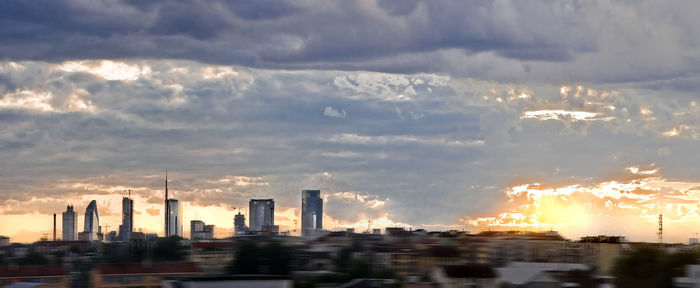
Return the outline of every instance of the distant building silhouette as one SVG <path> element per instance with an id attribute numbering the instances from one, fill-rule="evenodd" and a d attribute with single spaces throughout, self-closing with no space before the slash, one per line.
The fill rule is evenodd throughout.
<path id="1" fill-rule="evenodd" d="M 129 235 L 133 230 L 133 200 L 127 197 L 124 197 L 122 203 L 122 223 L 119 227 L 119 241 L 129 241 Z"/>
<path id="2" fill-rule="evenodd" d="M 249 228 L 251 231 L 260 232 L 270 227 L 274 226 L 274 199 L 251 199 L 249 203 Z"/>
<path id="3" fill-rule="evenodd" d="M 62 213 L 62 241 L 72 241 L 77 240 L 77 218 L 72 205 L 68 205 L 66 211 Z"/>
<path id="4" fill-rule="evenodd" d="M 99 218 L 97 206 L 96 201 L 92 200 L 89 204 L 86 210 L 84 218 L 84 231 L 80 234 L 84 234 L 81 240 L 99 240 L 99 234 L 101 234 L 101 229 L 99 223 Z"/>
<path id="5" fill-rule="evenodd" d="M 245 217 L 239 210 L 238 214 L 235 215 L 234 220 L 235 235 L 242 235 L 247 234 L 248 227 L 246 227 L 245 222 Z"/>
<path id="6" fill-rule="evenodd" d="M 214 238 L 214 225 L 206 225 L 204 221 L 198 220 L 191 220 L 190 239 L 193 240 L 208 240 Z"/>
<path id="7" fill-rule="evenodd" d="M 301 207 L 302 215 L 301 219 L 302 225 L 302 235 L 309 235 L 315 230 L 319 230 L 323 228 L 322 222 L 323 208 L 323 200 L 320 196 L 320 190 L 302 190 L 302 203 Z"/>

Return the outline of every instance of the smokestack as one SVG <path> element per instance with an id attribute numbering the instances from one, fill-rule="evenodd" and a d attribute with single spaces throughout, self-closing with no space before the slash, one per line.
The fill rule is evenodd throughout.
<path id="1" fill-rule="evenodd" d="M 56 241 L 56 213 L 54 213 L 53 216 L 53 241 Z"/>

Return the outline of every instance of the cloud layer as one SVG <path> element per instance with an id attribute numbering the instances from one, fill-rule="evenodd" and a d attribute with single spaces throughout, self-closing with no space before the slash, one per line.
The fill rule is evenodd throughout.
<path id="1" fill-rule="evenodd" d="M 610 84 L 589 86 L 508 84 L 427 74 L 396 74 L 311 70 L 287 71 L 201 64 L 196 62 L 163 60 L 115 61 L 83 60 L 57 63 L 33 62 L 5 62 L 0 65 L 0 120 L 0 157 L 2 161 L 0 210 L 7 215 L 48 214 L 63 210 L 68 198 L 79 202 L 87 195 L 103 195 L 116 204 L 126 188 L 143 200 L 143 214 L 153 215 L 162 198 L 163 171 L 171 171 L 171 191 L 175 196 L 197 207 L 221 207 L 229 211 L 246 206 L 248 198 L 275 197 L 282 212 L 299 205 L 301 188 L 323 189 L 332 223 L 342 228 L 384 217 L 387 222 L 416 226 L 441 224 L 451 228 L 465 217 L 477 217 L 498 210 L 510 186 L 537 182 L 552 186 L 589 185 L 616 176 L 628 166 L 654 164 L 670 178 L 696 181 L 698 158 L 691 152 L 699 137 L 700 112 L 692 93 Z M 352 199 L 353 213 L 344 210 Z"/>
<path id="2" fill-rule="evenodd" d="M 0 3 L 0 55 L 7 60 L 43 60 L 54 61 L 115 58 L 186 59 L 213 64 L 238 65 L 262 68 L 364 70 L 397 73 L 439 73 L 499 81 L 614 82 L 676 80 L 680 83 L 657 83 L 663 85 L 697 85 L 689 76 L 698 74 L 700 26 L 694 12 L 700 9 L 695 1 L 660 3 L 656 1 L 474 1 L 401 1 L 367 0 L 331 3 L 324 1 L 258 1 L 251 3 L 236 1 L 133 1 L 127 0 L 87 1 L 45 1 L 41 3 L 13 0 Z"/>

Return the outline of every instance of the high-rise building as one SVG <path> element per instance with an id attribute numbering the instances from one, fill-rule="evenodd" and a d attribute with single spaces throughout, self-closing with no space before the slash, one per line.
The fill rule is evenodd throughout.
<path id="1" fill-rule="evenodd" d="M 182 211 L 182 207 L 177 199 L 170 199 L 168 196 L 168 183 L 167 172 L 166 170 L 165 181 L 165 202 L 164 225 L 164 236 L 166 237 L 175 235 L 181 237 L 183 236 Z"/>
<path id="2" fill-rule="evenodd" d="M 122 223 L 119 227 L 119 241 L 129 241 L 129 235 L 133 230 L 133 200 L 128 197 L 124 197 L 122 203 Z"/>
<path id="3" fill-rule="evenodd" d="M 176 199 L 168 199 L 166 207 L 167 207 L 167 211 L 168 215 L 166 223 L 167 230 L 165 236 L 171 236 L 175 235 L 181 237 L 183 236 L 182 231 L 183 224 L 182 221 L 182 208 L 179 201 Z"/>
<path id="4" fill-rule="evenodd" d="M 214 225 L 206 225 L 203 221 L 199 220 L 192 220 L 191 223 L 190 236 L 191 240 L 204 240 L 213 239 L 214 229 Z"/>
<path id="5" fill-rule="evenodd" d="M 245 217 L 239 210 L 238 214 L 235 215 L 234 220 L 235 235 L 242 235 L 246 234 L 248 229 L 245 224 Z"/>
<path id="6" fill-rule="evenodd" d="M 252 231 L 261 232 L 274 226 L 274 199 L 251 199 L 249 203 L 249 229 Z"/>
<path id="7" fill-rule="evenodd" d="M 54 212 L 53 217 L 53 240 L 51 241 L 56 241 L 56 215 Z"/>
<path id="8" fill-rule="evenodd" d="M 72 205 L 68 205 L 66 211 L 62 213 L 62 241 L 73 241 L 77 240 L 77 218 Z"/>
<path id="9" fill-rule="evenodd" d="M 310 235 L 314 230 L 318 230 L 322 229 L 323 204 L 323 200 L 320 196 L 320 190 L 302 190 L 302 206 L 301 204 L 302 220 L 302 235 Z"/>
<path id="10" fill-rule="evenodd" d="M 86 209 L 84 221 L 84 231 L 86 240 L 99 240 L 98 234 L 101 234 L 101 231 L 99 223 L 99 218 L 97 206 L 96 201 L 92 200 Z"/>

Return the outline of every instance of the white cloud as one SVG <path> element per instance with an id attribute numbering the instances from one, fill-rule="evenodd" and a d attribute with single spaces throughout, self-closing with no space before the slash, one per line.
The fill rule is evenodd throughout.
<path id="1" fill-rule="evenodd" d="M 343 118 L 343 120 L 346 116 L 346 112 L 343 108 L 342 113 L 337 110 L 336 111 L 333 107 L 327 106 L 324 111 L 323 115 L 328 117 L 335 118 Z"/>
<path id="2" fill-rule="evenodd" d="M 551 110 L 538 110 L 536 111 L 526 111 L 521 118 L 526 119 L 549 120 L 564 120 L 569 119 L 575 121 L 586 121 L 599 120 L 608 121 L 614 118 L 607 118 L 599 119 L 600 113 L 580 111 Z"/>
<path id="3" fill-rule="evenodd" d="M 83 72 L 93 74 L 103 78 L 106 80 L 114 80 L 127 81 L 136 80 L 151 73 L 151 68 L 147 66 L 142 67 L 138 65 L 108 60 L 88 60 L 84 61 L 70 61 L 62 63 L 59 69 L 68 72 Z"/>

